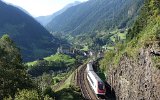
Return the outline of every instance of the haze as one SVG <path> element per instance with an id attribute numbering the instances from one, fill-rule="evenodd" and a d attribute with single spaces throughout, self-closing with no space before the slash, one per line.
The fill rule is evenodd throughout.
<path id="1" fill-rule="evenodd" d="M 80 1 L 83 2 L 88 0 L 3 0 L 4 2 L 13 4 L 14 5 L 22 7 L 24 9 L 30 13 L 33 17 L 44 16 L 49 15 L 61 9 L 66 5 L 70 3 L 72 3 L 76 1 Z"/>

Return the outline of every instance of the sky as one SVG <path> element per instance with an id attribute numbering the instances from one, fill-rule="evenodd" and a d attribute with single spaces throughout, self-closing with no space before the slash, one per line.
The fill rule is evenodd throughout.
<path id="1" fill-rule="evenodd" d="M 73 3 L 75 1 L 79 1 L 83 2 L 88 0 L 1 0 L 7 3 L 10 3 L 17 6 L 21 7 L 27 11 L 34 17 L 43 16 L 50 15 L 57 11 L 61 9 L 65 6 L 70 3 Z"/>

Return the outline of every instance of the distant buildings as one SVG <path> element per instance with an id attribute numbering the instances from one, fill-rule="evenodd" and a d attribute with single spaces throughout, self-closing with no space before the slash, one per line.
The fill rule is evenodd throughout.
<path id="1" fill-rule="evenodd" d="M 104 56 L 104 53 L 102 51 L 96 52 L 92 50 L 86 51 L 76 49 L 68 47 L 61 47 L 63 46 L 59 47 L 57 50 L 57 53 L 70 55 L 73 56 L 80 55 L 86 57 L 95 57 L 93 58 L 97 57 L 100 58 Z"/>
<path id="2" fill-rule="evenodd" d="M 61 47 L 63 46 L 59 47 L 57 50 L 57 53 L 68 54 L 74 54 L 74 49 L 71 49 L 71 48 L 67 46 L 65 46 Z"/>

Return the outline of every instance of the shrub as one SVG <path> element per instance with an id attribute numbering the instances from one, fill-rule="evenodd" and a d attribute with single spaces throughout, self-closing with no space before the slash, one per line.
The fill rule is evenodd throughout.
<path id="1" fill-rule="evenodd" d="M 40 100 L 39 96 L 36 90 L 27 90 L 26 89 L 19 91 L 15 96 L 15 100 Z"/>

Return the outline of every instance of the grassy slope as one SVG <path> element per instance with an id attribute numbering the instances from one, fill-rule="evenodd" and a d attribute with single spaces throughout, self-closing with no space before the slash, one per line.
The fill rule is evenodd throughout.
<path id="1" fill-rule="evenodd" d="M 53 84 L 56 85 L 57 83 L 56 81 L 58 80 L 59 81 L 64 79 L 66 75 L 67 76 L 68 75 L 69 76 L 61 86 L 56 90 L 55 89 L 56 99 L 61 100 L 83 100 L 80 92 L 79 88 L 72 86 L 73 84 L 72 80 L 74 73 L 73 73 L 70 75 L 68 74 L 72 73 L 70 71 L 69 73 L 65 73 L 59 74 L 55 77 L 53 77 Z M 74 63 L 75 61 L 75 59 L 70 57 L 70 56 L 62 54 L 56 54 L 45 58 L 44 59 L 48 61 L 60 61 L 68 63 Z M 39 62 L 37 61 L 33 61 L 35 62 L 30 62 L 26 64 L 29 66 L 34 66 Z"/>
<path id="2" fill-rule="evenodd" d="M 147 18 L 147 24 L 145 25 L 144 26 L 140 32 L 136 35 L 128 42 L 124 44 L 117 44 L 116 47 L 116 51 L 111 51 L 107 52 L 104 59 L 100 62 L 101 64 L 101 69 L 104 71 L 108 69 L 109 65 L 116 67 L 119 62 L 122 55 L 122 54 L 127 53 L 127 55 L 128 55 L 134 59 L 136 59 L 137 56 L 140 49 L 141 48 L 146 48 L 147 45 L 153 45 L 154 43 L 154 41 L 160 41 L 158 40 L 160 37 L 159 38 L 160 30 L 160 8 L 157 8 L 160 6 L 155 7 L 155 5 L 153 5 L 156 0 L 148 0 L 150 1 L 149 5 L 150 9 L 150 11 L 147 11 L 151 13 L 152 11 L 152 14 L 149 14 Z M 156 62 L 160 61 L 160 59 L 158 58 L 154 58 L 154 62 L 156 63 Z M 141 22 L 139 26 L 133 26 L 138 28 L 143 25 Z"/>
<path id="3" fill-rule="evenodd" d="M 37 61 L 32 61 L 34 62 L 29 62 L 25 65 L 30 66 L 35 66 L 37 63 Z"/>
<path id="4" fill-rule="evenodd" d="M 73 80 L 72 79 L 74 75 L 74 71 L 65 81 L 56 91 L 57 97 L 56 99 L 61 100 L 84 100 L 81 98 L 83 98 L 81 94 L 80 89 L 77 87 L 73 86 Z"/>
<path id="5" fill-rule="evenodd" d="M 72 73 L 65 81 L 63 84 L 64 85 L 60 85 L 62 86 L 60 87 L 55 91 L 59 91 L 62 90 L 66 88 L 70 88 L 68 87 L 73 84 L 72 83 L 71 80 L 72 82 L 72 78 L 74 74 Z"/>
<path id="6" fill-rule="evenodd" d="M 75 59 L 67 55 L 61 54 L 54 54 L 56 55 L 52 55 L 48 57 L 44 58 L 44 60 L 51 61 L 61 61 L 69 64 L 73 64 L 75 61 Z M 34 62 L 29 62 L 25 65 L 32 66 L 33 66 L 37 65 L 38 61 L 32 61 Z"/>
<path id="7" fill-rule="evenodd" d="M 49 57 L 44 58 L 45 60 L 50 61 L 61 61 L 69 64 L 73 64 L 75 61 L 75 59 L 67 55 L 61 54 L 54 54 L 56 55 L 52 55 Z"/>
<path id="8" fill-rule="evenodd" d="M 109 33 L 111 34 L 110 39 L 113 43 L 116 43 L 118 41 L 124 41 L 126 38 L 127 30 L 124 30 L 124 32 L 119 32 L 122 30 L 115 29 Z M 106 45 L 102 47 L 105 48 L 108 50 L 114 50 L 115 47 L 109 44 L 110 45 Z M 116 39 L 119 38 L 119 40 Z"/>

